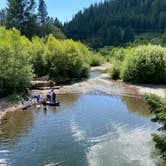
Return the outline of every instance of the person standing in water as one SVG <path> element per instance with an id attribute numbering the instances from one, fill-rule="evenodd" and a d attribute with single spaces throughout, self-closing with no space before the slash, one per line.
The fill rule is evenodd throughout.
<path id="1" fill-rule="evenodd" d="M 55 104 L 56 100 L 56 94 L 52 88 L 52 100 Z"/>
<path id="2" fill-rule="evenodd" d="M 49 101 L 51 101 L 51 91 L 49 91 L 46 96 L 46 100 Z"/>
<path id="3" fill-rule="evenodd" d="M 44 98 L 42 102 L 43 106 L 43 109 L 46 110 L 47 110 L 47 104 L 45 99 Z"/>

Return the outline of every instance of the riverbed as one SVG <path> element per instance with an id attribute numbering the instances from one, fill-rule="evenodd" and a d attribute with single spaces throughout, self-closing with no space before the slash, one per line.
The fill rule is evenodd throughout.
<path id="1" fill-rule="evenodd" d="M 58 100 L 61 101 L 61 106 L 56 108 L 48 107 L 46 112 L 41 108 L 34 107 L 25 111 L 7 112 L 0 127 L 0 165 L 7 166 L 9 165 L 14 166 L 84 166 L 156 166 L 157 160 L 153 157 L 154 149 L 154 145 L 151 139 L 151 133 L 156 131 L 158 124 L 152 123 L 150 119 L 150 115 L 147 106 L 141 98 L 137 98 L 114 95 L 108 95 L 99 91 L 94 91 L 87 94 L 72 94 L 58 95 Z"/>

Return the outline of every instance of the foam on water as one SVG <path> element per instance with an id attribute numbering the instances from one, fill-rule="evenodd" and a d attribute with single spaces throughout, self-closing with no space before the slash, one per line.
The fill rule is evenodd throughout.
<path id="1" fill-rule="evenodd" d="M 87 154 L 88 161 L 90 166 L 108 166 L 106 165 L 112 166 L 108 164 L 113 162 L 113 166 L 122 166 L 120 165 L 127 166 L 155 166 L 155 162 L 150 158 L 151 152 L 151 147 L 150 149 L 151 143 L 149 142 L 150 138 L 150 133 L 153 132 L 149 129 L 144 128 L 144 126 L 130 130 L 125 126 L 114 125 L 115 128 L 116 126 L 116 135 L 118 135 L 118 137 L 113 139 L 109 139 L 115 134 L 110 132 L 104 135 L 92 139 L 93 143 L 95 141 L 99 143 L 95 145 L 91 147 L 90 147 L 89 151 Z"/>

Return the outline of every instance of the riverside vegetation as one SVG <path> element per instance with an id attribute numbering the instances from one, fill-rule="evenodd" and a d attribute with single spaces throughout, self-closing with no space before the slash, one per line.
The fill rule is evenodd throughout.
<path id="1" fill-rule="evenodd" d="M 0 97 L 5 96 L 11 94 L 15 92 L 20 92 L 24 89 L 30 85 L 30 81 L 35 77 L 43 76 L 48 74 L 51 78 L 60 82 L 64 82 L 69 81 L 73 78 L 79 78 L 87 76 L 89 70 L 89 66 L 98 64 L 101 60 L 99 55 L 93 55 L 94 53 L 90 51 L 87 47 L 79 42 L 75 42 L 72 40 L 60 40 L 56 39 L 52 34 L 44 38 L 33 37 L 31 42 L 27 37 L 21 35 L 19 31 L 14 28 L 7 31 L 4 27 L 0 27 L 0 88 Z M 99 58 L 100 60 L 96 60 Z"/>
<path id="2" fill-rule="evenodd" d="M 160 154 L 163 159 L 166 160 L 166 97 L 165 99 L 161 99 L 154 95 L 148 95 L 146 94 L 144 98 L 145 98 L 145 100 L 149 105 L 152 112 L 153 114 L 154 112 L 154 118 L 152 120 L 153 122 L 157 122 L 161 124 L 163 126 L 159 129 L 160 133 L 158 134 L 156 133 L 152 134 L 153 138 L 153 140 L 154 140 L 156 144 L 156 148 L 159 149 Z"/>
<path id="3" fill-rule="evenodd" d="M 114 65 L 110 72 L 111 77 L 114 79 L 121 79 L 125 81 L 136 83 L 141 83 L 158 84 L 162 84 L 166 83 L 166 48 L 158 45 L 154 45 L 148 44 L 150 45 L 142 45 L 134 47 L 122 48 L 118 48 L 112 49 L 112 54 L 111 60 Z"/>

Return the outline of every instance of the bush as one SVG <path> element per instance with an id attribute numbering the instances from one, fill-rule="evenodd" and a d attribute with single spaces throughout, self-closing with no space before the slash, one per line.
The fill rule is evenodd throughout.
<path id="1" fill-rule="evenodd" d="M 90 66 L 98 66 L 102 64 L 103 62 L 104 64 L 104 57 L 99 54 L 95 53 L 92 53 L 90 57 Z"/>
<path id="2" fill-rule="evenodd" d="M 161 124 L 163 126 L 160 128 L 160 132 L 162 133 L 155 134 L 157 133 L 152 134 L 153 140 L 156 144 L 156 148 L 159 149 L 160 152 L 162 157 L 166 160 L 166 132 L 165 134 L 166 128 L 166 98 L 162 99 L 161 99 L 158 97 L 154 95 L 147 95 L 147 93 L 144 97 L 146 102 L 149 104 L 150 109 L 155 116 L 152 120 L 153 122 L 157 122 Z"/>
<path id="3" fill-rule="evenodd" d="M 47 74 L 46 66 L 45 65 L 44 52 L 45 48 L 44 39 L 37 37 L 33 37 L 32 40 L 32 49 L 30 50 L 31 52 L 31 62 L 33 66 L 34 71 L 37 77 L 39 77 Z"/>
<path id="4" fill-rule="evenodd" d="M 120 74 L 121 66 L 121 62 L 120 61 L 116 61 L 113 63 L 113 67 L 110 69 L 109 73 L 111 77 L 111 78 L 115 80 L 120 79 Z"/>
<path id="5" fill-rule="evenodd" d="M 32 67 L 29 62 L 30 60 L 31 55 L 30 54 L 29 49 L 31 45 L 30 41 L 25 37 L 20 35 L 19 31 L 15 29 L 8 30 L 4 29 L 6 28 L 0 27 L 0 97 L 16 92 L 19 92 L 30 85 L 30 81 L 32 80 L 33 76 L 33 72 Z"/>
<path id="6" fill-rule="evenodd" d="M 88 75 L 89 67 L 89 60 L 88 62 L 89 51 L 85 46 L 78 42 L 74 42 L 73 40 L 68 40 L 60 41 L 56 39 L 51 35 L 49 35 L 48 39 L 47 39 L 45 48 L 44 57 L 46 63 L 46 67 L 50 76 L 51 77 L 55 79 L 59 82 L 65 82 L 70 80 L 73 78 L 79 78 Z"/>
<path id="7" fill-rule="evenodd" d="M 19 103 L 17 102 L 21 101 L 21 97 L 19 96 L 15 93 L 11 95 L 10 94 L 7 98 L 7 101 L 11 103 Z"/>
<path id="8" fill-rule="evenodd" d="M 147 46 L 140 46 L 135 49 L 133 53 L 132 52 L 126 56 L 123 66 L 123 69 L 121 75 L 123 80 L 126 81 L 138 83 L 166 83 L 166 48 L 164 48 L 160 46 L 153 45 L 149 45 Z"/>

